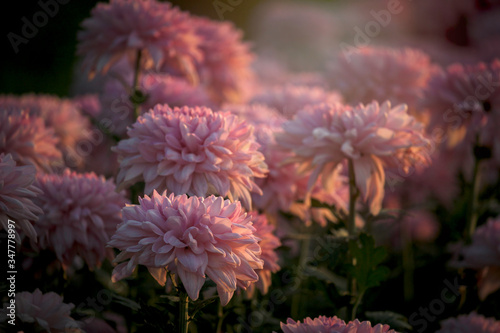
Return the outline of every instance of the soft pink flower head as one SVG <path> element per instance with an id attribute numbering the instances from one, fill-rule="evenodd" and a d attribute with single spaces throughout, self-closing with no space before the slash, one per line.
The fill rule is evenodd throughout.
<path id="1" fill-rule="evenodd" d="M 200 37 L 200 46 L 203 56 L 203 60 L 198 64 L 197 69 L 200 82 L 210 93 L 212 100 L 216 103 L 221 104 L 225 102 L 232 103 L 237 103 L 245 101 L 247 97 L 247 91 L 252 83 L 254 76 L 250 66 L 254 57 L 249 48 L 249 44 L 242 41 L 243 32 L 239 30 L 230 22 L 223 22 L 215 21 L 200 17 L 196 17 L 191 20 L 197 35 Z"/>
<path id="2" fill-rule="evenodd" d="M 147 113 L 139 117 L 137 121 L 128 131 L 129 139 L 120 141 L 113 150 L 121 156 L 120 172 L 117 177 L 118 187 L 123 188 L 140 180 L 145 180 L 145 193 L 150 194 L 154 189 L 170 193 L 194 195 L 202 197 L 208 194 L 217 194 L 228 197 L 232 200 L 241 199 L 247 208 L 252 206 L 250 192 L 262 193 L 254 181 L 254 177 L 263 178 L 268 171 L 263 156 L 258 150 L 259 146 L 255 141 L 252 127 L 236 116 L 225 112 L 216 112 L 204 107 L 194 107 L 171 108 L 167 105 L 158 105 Z"/>
<path id="3" fill-rule="evenodd" d="M 105 247 L 121 220 L 121 209 L 127 201 L 123 192 L 117 193 L 114 183 L 92 173 L 79 174 L 66 169 L 62 175 L 50 174 L 38 175 L 36 185 L 43 191 L 34 202 L 43 209 L 44 213 L 34 225 L 39 237 L 39 244 L 42 249 L 48 248 L 55 252 L 58 259 L 66 269 L 73 263 L 76 256 L 83 257 L 90 269 L 100 265 L 106 257 L 113 259 L 113 252 Z"/>
<path id="4" fill-rule="evenodd" d="M 320 316 L 314 319 L 306 318 L 303 323 L 297 322 L 290 318 L 288 319 L 286 324 L 281 323 L 281 328 L 284 333 L 397 333 L 387 325 L 378 324 L 372 327 L 371 323 L 368 321 L 361 322 L 356 319 L 346 324 L 344 321 L 335 316 L 333 317 Z"/>
<path id="5" fill-rule="evenodd" d="M 162 66 L 172 62 L 191 62 L 200 59 L 199 39 L 195 34 L 189 14 L 172 7 L 170 3 L 166 3 L 153 0 L 111 0 L 110 3 L 100 3 L 91 11 L 91 16 L 81 23 L 83 30 L 78 33 L 78 44 L 77 54 L 84 57 L 84 66 L 89 67 L 91 77 L 98 72 L 105 73 L 112 65 L 126 55 L 132 65 L 135 61 L 137 52 L 142 51 L 142 65 L 145 69 Z"/>
<path id="6" fill-rule="evenodd" d="M 31 201 L 41 192 L 33 183 L 35 180 L 36 171 L 34 166 L 17 166 L 11 155 L 0 153 L 0 223 L 5 230 L 8 230 L 8 220 L 11 219 L 15 222 L 16 229 L 19 229 L 33 241 L 36 242 L 36 232 L 32 225 L 32 221 L 36 221 L 42 210 Z"/>
<path id="7" fill-rule="evenodd" d="M 165 285 L 167 270 L 176 273 L 191 299 L 196 300 L 207 277 L 217 284 L 218 293 L 223 305 L 228 303 L 237 287 L 247 288 L 249 284 L 258 280 L 255 269 L 263 269 L 263 262 L 260 258 L 261 250 L 252 223 L 253 217 L 245 213 L 238 201 L 233 203 L 220 197 L 211 196 L 206 198 L 168 195 L 160 195 L 155 190 L 151 198 L 147 196 L 139 199 L 139 205 L 129 205 L 123 209 L 123 221 L 108 244 L 122 251 L 114 261 L 121 262 L 114 270 L 112 280 L 116 281 L 131 275 L 138 264 L 146 266 L 151 274 L 161 285 Z"/>
<path id="8" fill-rule="evenodd" d="M 78 110 L 79 109 L 82 114 L 95 118 L 101 113 L 102 107 L 99 98 L 98 94 L 87 94 L 83 95 L 79 95 L 72 98 L 72 101 Z"/>
<path id="9" fill-rule="evenodd" d="M 210 107 L 212 103 L 206 91 L 200 86 L 194 86 L 189 83 L 185 79 L 164 74 L 159 74 L 150 72 L 141 76 L 139 84 L 141 90 L 147 97 L 145 101 L 139 107 L 139 112 L 144 113 L 158 104 L 167 104 L 171 107 L 180 107 L 187 106 L 191 107 L 200 106 L 205 106 Z M 104 122 L 109 122 L 111 131 L 121 136 L 125 135 L 127 128 L 134 123 L 136 117 L 134 113 L 134 107 L 129 97 L 129 93 L 119 81 L 111 77 L 104 86 L 101 96 L 101 100 L 103 108 L 97 119 Z M 127 73 L 126 78 L 132 80 L 132 73 Z"/>
<path id="10" fill-rule="evenodd" d="M 493 318 L 487 318 L 474 312 L 467 315 L 461 315 L 455 318 L 451 318 L 444 320 L 441 324 L 441 329 L 435 333 L 472 333 L 470 332 L 479 333 L 496 333 L 500 332 L 500 321 L 497 321 Z"/>
<path id="11" fill-rule="evenodd" d="M 487 266 L 500 266 L 500 216 L 496 218 L 491 218 L 484 224 L 478 227 L 472 237 L 472 243 L 464 248 L 462 252 L 464 259 L 463 266 L 476 269 L 483 268 Z"/>
<path id="12" fill-rule="evenodd" d="M 301 86 L 288 84 L 284 86 L 278 86 L 270 89 L 266 89 L 260 93 L 252 97 L 249 103 L 256 104 L 262 104 L 274 108 L 287 118 L 291 118 L 300 110 L 307 106 L 324 103 L 331 104 L 341 102 L 342 98 L 337 92 L 327 91 L 319 87 L 315 87 Z"/>
<path id="13" fill-rule="evenodd" d="M 321 174 L 323 187 L 330 192 L 334 191 L 336 173 L 334 171 L 338 164 L 348 159 L 352 159 L 356 178 L 356 184 L 364 200 L 369 202 L 371 213 L 378 214 L 384 194 L 385 171 L 383 167 L 397 167 L 405 172 L 413 166 L 427 163 L 428 159 L 426 152 L 429 142 L 423 135 L 423 127 L 407 114 L 405 105 L 391 106 L 388 101 L 381 104 L 374 102 L 366 106 L 362 104 L 352 107 L 339 104 L 322 104 L 300 110 L 293 119 L 283 124 L 283 133 L 276 133 L 276 140 L 282 147 L 293 152 L 294 156 L 289 162 L 299 162 L 303 171 L 313 170 L 307 188 L 311 189 Z"/>
<path id="14" fill-rule="evenodd" d="M 34 165 L 39 170 L 49 171 L 56 167 L 63 165 L 61 152 L 56 147 L 58 140 L 54 135 L 54 130 L 45 127 L 43 119 L 39 117 L 30 115 L 27 110 L 14 109 L 8 110 L 2 109 L 0 112 L 0 153 L 11 154 L 13 159 L 20 165 Z"/>
<path id="15" fill-rule="evenodd" d="M 500 109 L 500 60 L 496 60 L 489 64 L 481 63 L 473 65 L 464 65 L 457 63 L 449 66 L 444 70 L 436 71 L 430 79 L 421 102 L 421 107 L 429 113 L 430 122 L 428 127 L 428 131 L 441 136 L 448 147 L 454 147 L 464 139 L 468 142 L 474 141 L 479 131 L 486 131 L 483 136 L 497 136 L 497 127 L 487 126 L 490 117 L 494 114 L 498 114 Z"/>
<path id="16" fill-rule="evenodd" d="M 388 99 L 394 104 L 406 103 L 412 110 L 420 97 L 430 75 L 432 67 L 428 56 L 420 51 L 413 49 L 397 49 L 374 47 L 364 47 L 339 56 L 329 69 L 328 76 L 330 87 L 341 93 L 347 103 L 353 104 L 362 103 L 367 103 L 377 100 L 381 101 Z"/>
<path id="17" fill-rule="evenodd" d="M 74 333 L 81 332 L 79 324 L 70 316 L 74 305 L 63 303 L 63 298 L 54 292 L 49 292 L 44 294 L 37 288 L 33 293 L 25 292 L 20 292 L 16 293 L 16 317 L 25 325 L 33 325 L 34 331 L 39 332 L 64 333 Z M 0 321 L 8 320 L 7 313 L 11 313 L 6 307 L 10 304 L 5 303 L 4 308 L 0 310 L 2 314 Z"/>
<path id="18" fill-rule="evenodd" d="M 259 277 L 259 280 L 248 287 L 247 292 L 248 296 L 251 297 L 257 287 L 263 295 L 267 293 L 271 284 L 271 274 L 280 270 L 280 267 L 278 263 L 279 259 L 276 250 L 281 244 L 281 240 L 273 234 L 275 230 L 274 225 L 270 224 L 266 216 L 252 211 L 250 214 L 255 230 L 254 234 L 260 240 L 258 244 L 261 248 L 261 253 L 260 258 L 264 261 L 263 269 L 255 270 Z"/>
<path id="19" fill-rule="evenodd" d="M 76 104 L 72 100 L 50 95 L 25 94 L 27 95 L 17 96 L 10 95 L 0 96 L 0 106 L 12 110 L 27 110 L 31 116 L 43 118 L 46 127 L 53 129 L 55 135 L 59 140 L 57 146 L 63 153 L 66 165 L 70 167 L 75 167 L 79 166 L 83 163 L 84 157 L 77 151 L 77 144 L 83 140 L 88 139 L 90 124 L 88 118 L 83 116 Z"/>

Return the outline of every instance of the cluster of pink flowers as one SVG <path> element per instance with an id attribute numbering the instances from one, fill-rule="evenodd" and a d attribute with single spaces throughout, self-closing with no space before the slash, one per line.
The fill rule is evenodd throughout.
<path id="1" fill-rule="evenodd" d="M 178 276 L 190 298 L 196 301 L 207 277 L 217 284 L 218 293 L 223 305 L 228 303 L 237 287 L 245 288 L 259 279 L 255 269 L 264 269 L 263 262 L 260 258 L 261 248 L 252 223 L 254 217 L 245 213 L 239 202 L 232 203 L 219 197 L 212 196 L 204 198 L 194 196 L 157 194 L 156 189 L 151 197 L 140 198 L 139 205 L 129 205 L 123 209 L 123 221 L 108 244 L 122 251 L 116 258 L 115 262 L 122 262 L 113 270 L 113 281 L 117 281 L 130 275 L 138 264 L 145 265 L 151 274 L 161 285 L 165 284 L 168 270 Z"/>
<path id="2" fill-rule="evenodd" d="M 435 333 L 467 333 L 471 332 L 484 333 L 494 333 L 500 331 L 500 321 L 497 321 L 493 318 L 486 318 L 473 312 L 468 315 L 462 315 L 455 318 L 451 318 L 444 320 L 441 324 L 441 329 Z"/>

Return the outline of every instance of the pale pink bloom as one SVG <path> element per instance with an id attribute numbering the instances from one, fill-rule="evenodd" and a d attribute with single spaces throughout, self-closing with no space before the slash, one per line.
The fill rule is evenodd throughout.
<path id="1" fill-rule="evenodd" d="M 125 320 L 125 318 L 115 313 L 108 312 L 104 312 L 102 315 L 103 319 L 97 318 L 94 316 L 82 319 L 83 323 L 82 328 L 85 333 L 126 333 L 128 332 Z M 111 326 L 107 323 L 112 323 L 116 328 L 116 329 Z"/>
<path id="2" fill-rule="evenodd" d="M 406 103 L 412 111 L 417 101 L 422 95 L 422 91 L 426 84 L 433 68 L 427 55 L 417 49 L 397 49 L 377 47 L 365 47 L 346 54 L 339 54 L 338 58 L 330 65 L 327 75 L 331 88 L 337 90 L 344 98 L 346 102 L 351 104 L 364 103 L 369 103 L 376 99 L 380 101 L 388 99 L 394 104 Z"/>
<path id="3" fill-rule="evenodd" d="M 211 196 L 206 198 L 168 195 L 160 195 L 154 190 L 152 197 L 139 198 L 139 205 L 129 205 L 123 209 L 123 221 L 108 244 L 122 251 L 114 261 L 121 262 L 114 270 L 112 280 L 117 281 L 131 275 L 138 264 L 146 266 L 151 274 L 161 285 L 165 285 L 167 270 L 176 273 L 191 299 L 196 300 L 207 277 L 216 283 L 219 296 L 223 305 L 228 303 L 237 287 L 247 288 L 249 284 L 258 280 L 255 269 L 263 269 L 263 262 L 260 258 L 261 250 L 252 223 L 253 217 L 245 213 L 238 201 L 233 203 L 220 197 Z"/>
<path id="4" fill-rule="evenodd" d="M 54 129 L 54 134 L 59 140 L 57 146 L 63 153 L 65 162 L 68 167 L 77 167 L 82 165 L 84 158 L 77 150 L 77 144 L 83 140 L 88 139 L 90 124 L 88 118 L 83 116 L 76 104 L 72 100 L 51 95 L 45 95 L 27 94 L 19 96 L 9 95 L 0 96 L 0 107 L 15 110 L 27 110 L 31 116 L 39 117 L 43 119 L 46 127 Z"/>
<path id="5" fill-rule="evenodd" d="M 499 113 L 500 101 L 500 60 L 496 60 L 489 64 L 481 63 L 473 65 L 464 65 L 457 63 L 449 66 L 444 70 L 436 71 L 430 79 L 421 102 L 421 107 L 428 112 L 430 119 L 428 129 L 433 135 L 440 136 L 446 147 L 454 147 L 465 140 L 467 146 L 475 139 L 478 132 L 485 137 L 492 136 L 497 137 L 497 127 L 489 125 L 490 119 Z"/>
<path id="6" fill-rule="evenodd" d="M 196 106 L 204 106 L 211 107 L 212 103 L 206 91 L 200 86 L 193 86 L 183 78 L 175 77 L 166 74 L 148 73 L 141 76 L 139 84 L 139 90 L 148 97 L 139 107 L 140 114 L 147 112 L 157 104 L 167 104 L 171 107 Z M 121 82 L 114 78 L 110 78 L 105 84 L 101 95 L 102 111 L 97 118 L 98 122 L 109 123 L 110 131 L 120 136 L 124 136 L 128 127 L 134 123 L 136 116 L 134 113 L 134 107 L 130 99 L 130 93 L 126 90 Z M 132 73 L 127 73 L 124 78 L 132 80 Z M 119 72 L 122 76 L 124 72 Z"/>
<path id="7" fill-rule="evenodd" d="M 481 270 L 478 274 L 478 290 L 479 300 L 483 301 L 491 294 L 495 292 L 500 289 L 500 266 L 487 266 Z"/>
<path id="8" fill-rule="evenodd" d="M 260 134 L 259 129 L 261 126 L 265 128 L 270 126 L 275 127 L 280 127 L 285 120 L 282 114 L 279 113 L 278 110 L 268 106 L 259 104 L 224 104 L 221 111 L 227 111 L 238 116 L 253 125 L 256 130 L 255 134 L 260 144 L 264 144 L 259 138 Z M 271 137 L 268 139 L 274 141 Z M 267 143 L 267 139 L 263 141 Z M 262 131 L 267 133 L 267 130 Z M 264 133 L 261 134 L 267 137 Z"/>
<path id="9" fill-rule="evenodd" d="M 113 259 L 113 253 L 110 249 L 106 249 L 106 245 L 121 220 L 121 209 L 127 201 L 123 192 L 118 193 L 113 182 L 97 176 L 93 173 L 77 174 L 66 169 L 62 175 L 50 174 L 38 175 L 36 185 L 43 191 L 34 202 L 43 209 L 44 213 L 34 225 L 38 234 L 39 244 L 42 249 L 48 248 L 54 252 L 65 269 L 71 265 L 77 255 L 85 260 L 90 269 L 100 265 L 105 258 Z"/>
<path id="10" fill-rule="evenodd" d="M 117 61 L 126 56 L 131 64 L 135 63 L 138 51 L 142 51 L 142 67 L 146 69 L 162 66 L 174 62 L 183 62 L 190 63 L 200 59 L 199 38 L 195 34 L 189 14 L 172 7 L 170 3 L 166 3 L 153 0 L 112 0 L 108 3 L 100 3 L 91 11 L 91 17 L 82 22 L 83 30 L 78 33 L 79 46 L 76 53 L 84 57 L 84 65 L 90 69 L 90 75 L 101 72 L 105 73 Z"/>
<path id="11" fill-rule="evenodd" d="M 419 165 L 427 163 L 428 140 L 423 136 L 423 127 L 406 113 L 406 105 L 391 106 L 388 101 L 380 105 L 376 102 L 370 104 L 352 107 L 339 104 L 322 104 L 299 111 L 293 120 L 285 122 L 283 126 L 284 132 L 276 134 L 277 142 L 286 149 L 293 151 L 295 156 L 288 162 L 297 162 L 301 164 L 300 169 L 304 171 L 312 171 L 307 188 L 311 189 L 321 174 L 323 187 L 329 192 L 333 192 L 335 183 L 335 167 L 347 159 L 352 159 L 356 178 L 356 183 L 364 201 L 369 203 L 371 213 L 378 214 L 384 194 L 385 173 L 384 167 L 398 168 L 407 173 L 414 162 Z"/>
<path id="12" fill-rule="evenodd" d="M 42 118 L 30 115 L 27 110 L 14 109 L 8 110 L 2 109 L 0 112 L 0 153 L 11 154 L 13 159 L 19 165 L 34 165 L 39 170 L 49 171 L 55 168 L 63 165 L 61 152 L 56 146 L 59 140 L 55 137 L 53 129 L 46 127 Z"/>
<path id="13" fill-rule="evenodd" d="M 281 328 L 284 333 L 398 333 L 390 328 L 388 325 L 378 324 L 372 327 L 371 323 L 368 321 L 361 322 L 357 319 L 346 324 L 344 321 L 335 316 L 333 317 L 320 316 L 314 319 L 306 318 L 302 324 L 299 320 L 296 322 L 290 318 L 288 319 L 286 324 L 281 323 Z"/>
<path id="14" fill-rule="evenodd" d="M 346 326 L 345 322 L 341 319 L 335 316 L 333 317 L 319 316 L 319 317 L 312 319 L 309 317 L 305 318 L 302 323 L 300 321 L 296 321 L 290 318 L 288 318 L 286 323 L 280 323 L 280 327 L 284 333 L 321 333 L 342 332 Z"/>
<path id="15" fill-rule="evenodd" d="M 300 110 L 307 106 L 325 103 L 331 104 L 341 102 L 342 98 L 337 92 L 327 91 L 319 87 L 300 86 L 288 84 L 284 86 L 278 86 L 268 89 L 252 97 L 249 103 L 256 104 L 263 104 L 278 110 L 281 114 L 287 118 L 291 118 Z"/>
<path id="16" fill-rule="evenodd" d="M 254 56 L 250 51 L 250 45 L 242 40 L 243 34 L 241 30 L 236 29 L 232 23 L 227 21 L 221 22 L 215 21 L 200 17 L 193 17 L 190 23 L 193 25 L 197 35 L 200 39 L 200 47 L 203 57 L 199 64 L 196 66 L 200 82 L 210 93 L 212 100 L 216 103 L 221 104 L 225 102 L 230 103 L 237 103 L 245 101 L 247 97 L 247 91 L 253 81 L 254 77 L 251 67 Z"/>
<path id="17" fill-rule="evenodd" d="M 263 269 L 257 269 L 256 272 L 259 276 L 259 280 L 248 287 L 247 294 L 251 298 L 256 288 L 258 288 L 262 294 L 267 294 L 268 290 L 271 285 L 271 274 L 279 271 L 280 267 L 278 263 L 279 259 L 276 250 L 281 244 L 279 238 L 274 235 L 275 227 L 270 223 L 265 215 L 254 212 L 250 212 L 250 216 L 253 222 L 253 226 L 255 229 L 254 235 L 260 240 L 258 243 L 262 250 L 260 257 L 264 261 Z"/>
<path id="18" fill-rule="evenodd" d="M 139 117 L 137 121 L 128 131 L 129 139 L 120 141 L 113 149 L 121 158 L 120 171 L 116 179 L 121 189 L 140 180 L 145 180 L 145 193 L 150 194 L 154 189 L 170 193 L 203 196 L 211 193 L 229 197 L 232 201 L 241 199 L 247 207 L 251 207 L 251 192 L 262 193 L 253 178 L 263 178 L 268 171 L 263 156 L 258 150 L 259 145 L 255 141 L 252 127 L 243 120 L 226 112 L 216 112 L 204 107 L 194 107 L 171 108 L 167 105 L 158 105 L 147 113 Z"/>
<path id="19" fill-rule="evenodd" d="M 79 324 L 71 317 L 71 311 L 74 307 L 73 303 L 67 304 L 63 302 L 63 298 L 54 292 L 49 292 L 44 294 L 37 288 L 33 293 L 25 292 L 17 292 L 15 297 L 16 303 L 16 324 L 19 320 L 24 324 L 32 324 L 37 332 L 62 333 L 77 333 L 81 332 Z M 4 303 L 4 308 L 0 310 L 1 315 L 0 321 L 4 321 L 9 318 L 5 315 L 11 312 L 7 309 L 8 303 Z"/>
<path id="20" fill-rule="evenodd" d="M 36 232 L 32 225 L 32 221 L 38 220 L 38 215 L 42 214 L 42 209 L 33 203 L 33 199 L 42 192 L 33 184 L 36 176 L 35 167 L 31 165 L 23 166 L 17 166 L 11 155 L 0 153 L 0 222 L 3 228 L 7 231 L 9 218 L 15 222 L 16 230 L 20 230 L 33 241 L 36 242 Z M 17 241 L 21 240 L 16 231 Z"/>
<path id="21" fill-rule="evenodd" d="M 473 312 L 467 315 L 461 315 L 455 318 L 451 318 L 444 320 L 441 324 L 441 329 L 435 333 L 472 333 L 470 332 L 479 333 L 498 333 L 500 330 L 500 321 L 497 321 L 493 318 L 486 318 L 483 316 Z"/>

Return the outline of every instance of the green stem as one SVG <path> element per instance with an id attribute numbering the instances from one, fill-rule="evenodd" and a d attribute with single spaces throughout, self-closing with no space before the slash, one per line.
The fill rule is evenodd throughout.
<path id="1" fill-rule="evenodd" d="M 356 241 L 355 238 L 355 222 L 356 210 L 355 212 L 356 201 L 359 195 L 359 192 L 356 186 L 356 181 L 353 162 L 352 159 L 348 159 L 349 179 L 349 194 L 350 198 L 349 203 L 349 213 L 347 223 L 347 228 L 349 236 L 349 248 L 351 248 Z M 349 272 L 348 277 L 348 291 L 351 298 L 356 298 L 355 305 L 351 310 L 351 300 L 347 306 L 348 314 L 355 315 L 357 307 L 361 301 L 361 297 L 356 297 L 356 281 Z M 351 253 L 348 252 L 348 262 L 354 265 L 353 259 Z M 351 319 L 352 320 L 356 319 L 353 316 Z"/>
<path id="2" fill-rule="evenodd" d="M 137 52 L 134 75 L 132 86 L 132 92 L 133 96 L 132 101 L 134 108 L 134 113 L 136 118 L 139 117 L 140 113 L 139 109 L 140 103 L 137 102 L 134 98 L 139 90 L 139 83 L 140 65 L 142 54 L 142 50 L 139 49 Z"/>
<path id="3" fill-rule="evenodd" d="M 362 299 L 364 294 L 364 291 L 361 291 L 357 297 L 357 298 L 353 307 L 351 315 L 351 320 L 355 320 L 356 318 L 357 310 Z"/>
<path id="4" fill-rule="evenodd" d="M 222 333 L 222 327 L 224 319 L 223 308 L 221 303 L 219 301 L 218 314 L 218 318 L 219 318 L 217 326 L 216 333 Z"/>
<path id="5" fill-rule="evenodd" d="M 403 252 L 402 254 L 403 264 L 404 286 L 404 297 L 405 301 L 409 301 L 413 299 L 414 293 L 414 285 L 413 281 L 414 269 L 414 265 L 413 246 L 409 232 L 402 224 L 402 221 L 400 221 L 402 248 Z"/>
<path id="6" fill-rule="evenodd" d="M 304 277 L 303 271 L 305 270 L 306 262 L 308 259 L 311 240 L 310 234 L 302 240 L 302 245 L 297 275 L 299 279 L 299 291 L 294 293 L 292 298 L 291 311 L 291 318 L 298 318 L 301 302 L 301 295 L 300 286 Z"/>
<path id="7" fill-rule="evenodd" d="M 189 299 L 186 293 L 182 292 L 180 293 L 179 302 L 179 333 L 187 333 L 188 331 L 189 320 L 188 309 L 188 305 Z"/>
<path id="8" fill-rule="evenodd" d="M 479 195 L 480 175 L 480 160 L 475 156 L 473 173 L 470 194 L 469 202 L 469 206 L 467 214 L 467 221 L 465 233 L 465 239 L 467 243 L 470 243 L 475 230 L 477 224 L 478 214 L 478 199 Z"/>

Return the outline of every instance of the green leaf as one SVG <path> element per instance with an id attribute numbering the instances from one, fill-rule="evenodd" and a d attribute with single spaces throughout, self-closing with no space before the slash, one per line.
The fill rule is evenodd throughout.
<path id="1" fill-rule="evenodd" d="M 114 302 L 122 305 L 133 310 L 134 311 L 141 309 L 141 306 L 137 303 L 125 297 L 115 294 L 112 295 Z"/>
<path id="2" fill-rule="evenodd" d="M 306 266 L 303 271 L 310 276 L 313 276 L 328 283 L 334 284 L 337 288 L 339 292 L 347 292 L 347 279 L 336 274 L 323 267 Z"/>
<path id="3" fill-rule="evenodd" d="M 349 272 L 356 281 L 360 292 L 364 292 L 369 288 L 378 286 L 383 281 L 386 279 L 390 272 L 388 268 L 383 266 L 379 266 L 383 261 L 387 254 L 385 249 L 381 247 L 375 247 L 375 242 L 372 236 L 362 233 L 356 241 L 349 241 L 349 250 L 356 263 L 347 267 Z"/>
<path id="4" fill-rule="evenodd" d="M 413 328 L 409 325 L 405 316 L 394 312 L 388 311 L 375 311 L 373 312 L 366 312 L 365 315 L 372 323 L 374 325 L 378 323 L 385 324 L 389 325 L 391 328 L 397 331 L 410 330 Z"/>

